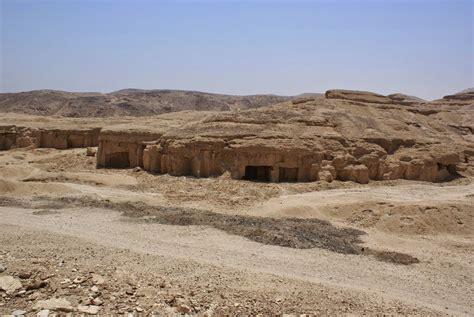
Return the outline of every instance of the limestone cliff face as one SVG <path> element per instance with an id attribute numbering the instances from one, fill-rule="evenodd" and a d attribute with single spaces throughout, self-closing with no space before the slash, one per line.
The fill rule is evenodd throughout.
<path id="1" fill-rule="evenodd" d="M 146 130 L 114 129 L 113 133 L 103 132 L 100 137 L 98 167 L 131 167 L 140 166 L 149 172 L 200 177 L 217 176 L 227 172 L 235 179 L 249 179 L 274 182 L 287 181 L 345 180 L 364 183 L 374 180 L 405 179 L 429 181 L 443 181 L 456 175 L 458 167 L 471 166 L 473 149 L 472 134 L 448 124 L 456 120 L 465 121 L 472 116 L 472 110 L 447 107 L 437 104 L 435 108 L 430 104 L 398 95 L 389 96 L 347 91 L 331 91 L 326 94 L 327 98 L 313 97 L 253 110 L 213 113 L 177 126 Z"/>
<path id="2" fill-rule="evenodd" d="M 456 173 L 456 166 L 460 161 L 459 155 L 455 152 L 427 153 L 404 149 L 394 155 L 389 155 L 381 148 L 368 143 L 364 153 L 357 154 L 357 146 L 345 148 L 336 143 L 325 142 L 323 146 L 312 150 L 297 148 L 290 150 L 285 150 L 275 147 L 267 147 L 263 145 L 241 146 L 216 142 L 194 141 L 180 145 L 162 140 L 158 143 L 146 144 L 143 153 L 143 165 L 144 169 L 154 173 L 168 173 L 172 175 L 190 175 L 198 177 L 218 176 L 228 171 L 234 179 L 251 179 L 276 182 L 287 181 L 296 181 L 300 182 L 322 180 L 331 181 L 335 179 L 366 183 L 370 180 L 409 179 L 435 182 L 447 179 Z M 403 152 L 410 153 L 403 156 Z"/>
<path id="3" fill-rule="evenodd" d="M 232 178 L 239 179 L 245 178 L 258 179 L 264 181 L 312 181 L 311 173 L 316 174 L 314 163 L 322 160 L 321 153 L 311 152 L 306 149 L 295 149 L 291 151 L 270 147 L 251 145 L 245 146 L 202 140 L 180 145 L 164 140 L 160 143 L 146 145 L 144 152 L 144 168 L 155 173 L 168 173 L 172 175 L 192 175 L 198 177 L 207 177 L 220 175 L 227 171 L 231 174 Z"/>
<path id="4" fill-rule="evenodd" d="M 146 133 L 142 132 L 124 133 L 118 133 L 110 131 L 103 131 L 99 137 L 99 147 L 97 155 L 97 167 L 99 168 L 103 167 L 124 168 L 140 166 L 143 166 L 143 151 L 145 147 L 144 141 L 155 140 L 162 135 L 158 133 Z"/>

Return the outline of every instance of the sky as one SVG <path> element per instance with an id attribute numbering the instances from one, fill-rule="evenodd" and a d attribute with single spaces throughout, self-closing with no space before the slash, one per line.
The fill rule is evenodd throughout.
<path id="1" fill-rule="evenodd" d="M 309 92 L 321 92 L 334 88 L 365 90 L 386 94 L 400 92 L 428 99 L 434 99 L 474 86 L 474 0 L 376 0 L 276 1 L 264 0 L 220 1 L 70 0 L 0 0 L 0 92 L 11 92 L 44 89 L 108 92 L 125 88 L 160 89 L 179 89 L 234 94 L 253 94 L 268 93 L 291 95 Z"/>

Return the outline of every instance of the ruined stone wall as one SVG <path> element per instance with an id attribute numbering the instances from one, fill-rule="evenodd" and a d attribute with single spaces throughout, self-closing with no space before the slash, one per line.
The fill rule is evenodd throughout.
<path id="1" fill-rule="evenodd" d="M 61 149 L 89 147 L 97 146 L 100 128 L 83 129 L 79 130 L 45 129 L 38 129 L 25 127 L 11 126 L 0 127 L 0 150 L 8 150 L 12 148 L 32 147 L 51 148 Z"/>

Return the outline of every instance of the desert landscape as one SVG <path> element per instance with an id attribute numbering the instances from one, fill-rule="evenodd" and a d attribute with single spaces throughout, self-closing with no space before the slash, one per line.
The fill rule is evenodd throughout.
<path id="1" fill-rule="evenodd" d="M 76 93 L 47 90 L 0 94 L 0 314 L 43 316 L 75 314 L 193 315 L 204 316 L 246 315 L 378 315 L 469 316 L 474 314 L 474 88 L 430 101 L 402 94 L 383 95 L 371 92 L 334 89 L 325 92 L 288 96 L 266 95 L 237 96 L 189 91 L 126 89 L 110 93 Z"/>

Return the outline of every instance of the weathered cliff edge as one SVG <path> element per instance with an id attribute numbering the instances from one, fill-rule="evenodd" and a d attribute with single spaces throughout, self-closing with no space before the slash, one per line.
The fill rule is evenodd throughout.
<path id="1" fill-rule="evenodd" d="M 472 128 L 474 105 L 472 98 L 457 98 L 455 105 L 449 97 L 429 104 L 400 94 L 385 96 L 364 92 L 333 90 L 327 92 L 325 97 L 303 98 L 263 108 L 251 110 L 210 113 L 181 121 L 159 120 L 153 125 L 141 125 L 131 124 L 104 128 L 100 134 L 97 167 L 141 167 L 150 172 L 201 177 L 218 176 L 228 172 L 232 178 L 279 182 L 284 181 L 349 180 L 365 184 L 370 180 L 405 179 L 429 181 L 433 182 L 447 180 L 456 176 L 458 170 L 468 170 L 472 168 L 472 157 L 474 153 Z"/>
<path id="2" fill-rule="evenodd" d="M 0 126 L 0 150 L 8 150 L 12 148 L 33 147 L 63 149 L 72 148 L 93 147 L 98 145 L 98 139 L 100 131 L 100 128 L 86 128 L 82 129 L 78 128 L 65 129 L 53 128 L 36 128 L 12 125 L 7 125 L 3 126 Z"/>

